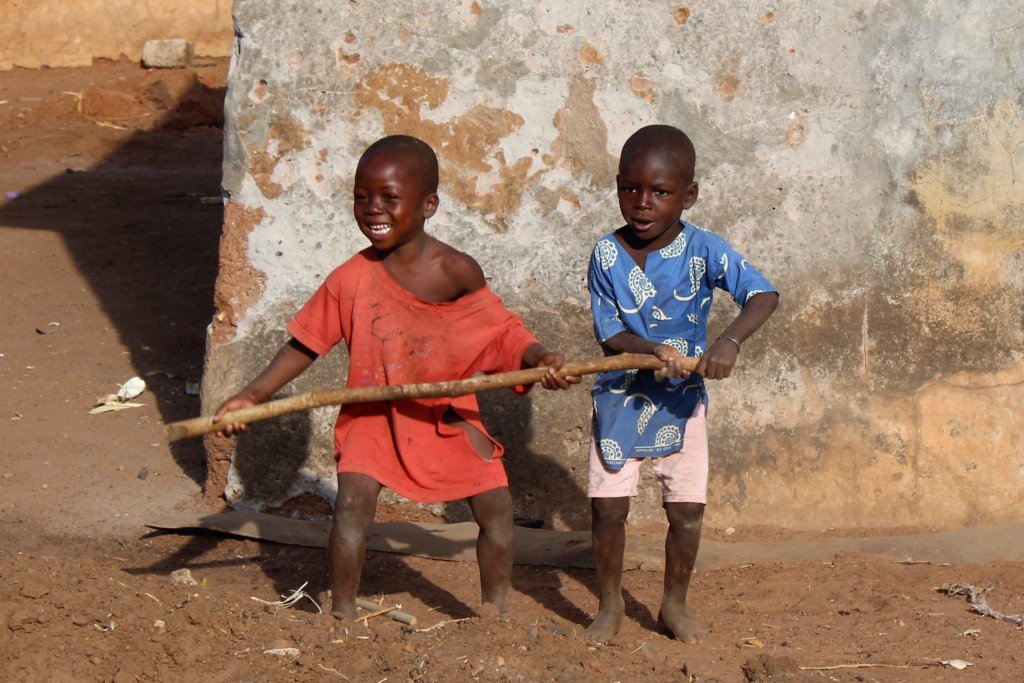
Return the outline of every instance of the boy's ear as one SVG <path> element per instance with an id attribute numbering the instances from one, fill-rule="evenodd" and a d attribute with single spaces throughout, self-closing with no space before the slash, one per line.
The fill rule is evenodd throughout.
<path id="1" fill-rule="evenodd" d="M 697 200 L 699 192 L 699 184 L 694 180 L 687 189 L 683 209 L 690 209 Z"/>
<path id="2" fill-rule="evenodd" d="M 439 204 L 439 197 L 435 192 L 426 197 L 424 204 L 424 214 L 425 218 L 430 218 L 435 214 Z"/>

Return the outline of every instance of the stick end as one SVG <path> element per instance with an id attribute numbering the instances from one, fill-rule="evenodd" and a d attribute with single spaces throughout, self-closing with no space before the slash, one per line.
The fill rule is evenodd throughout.
<path id="1" fill-rule="evenodd" d="M 179 424 L 173 423 L 165 426 L 165 433 L 168 443 L 174 443 L 183 440 L 189 436 L 188 432 Z"/>

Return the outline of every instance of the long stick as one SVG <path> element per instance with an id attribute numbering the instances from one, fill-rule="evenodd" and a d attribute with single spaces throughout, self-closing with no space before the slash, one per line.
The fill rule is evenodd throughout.
<path id="1" fill-rule="evenodd" d="M 511 372 L 471 377 L 467 379 L 430 383 L 325 389 L 287 397 L 248 408 L 226 413 L 220 422 L 214 423 L 211 415 L 167 424 L 166 431 L 168 442 L 173 442 L 222 430 L 225 424 L 241 423 L 246 424 L 290 413 L 331 405 L 412 399 L 461 396 L 501 388 L 532 384 L 541 381 L 547 372 L 547 368 L 541 367 Z M 621 354 L 564 365 L 558 373 L 562 376 L 579 376 L 614 370 L 633 369 L 655 370 L 664 367 L 664 363 L 652 355 L 642 354 Z M 684 358 L 684 369 L 691 371 L 697 366 L 698 358 Z"/>

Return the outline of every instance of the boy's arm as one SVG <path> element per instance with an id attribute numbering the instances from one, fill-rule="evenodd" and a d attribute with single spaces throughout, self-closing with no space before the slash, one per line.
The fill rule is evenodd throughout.
<path id="1" fill-rule="evenodd" d="M 667 364 L 665 368 L 655 371 L 655 375 L 659 380 L 668 377 L 686 377 L 690 374 L 682 366 L 682 356 L 674 347 L 648 340 L 628 332 L 620 332 L 601 344 L 602 348 L 606 354 L 612 355 L 624 353 L 651 354 Z"/>
<path id="2" fill-rule="evenodd" d="M 778 305 L 779 295 L 775 292 L 762 292 L 751 297 L 744 305 L 735 319 L 717 338 L 710 346 L 698 363 L 695 371 L 708 379 L 724 379 L 729 377 L 738 357 L 741 345 L 749 337 L 770 317 Z"/>
<path id="3" fill-rule="evenodd" d="M 238 393 L 225 401 L 219 406 L 213 418 L 214 423 L 218 422 L 226 413 L 262 403 L 272 396 L 281 388 L 308 368 L 318 356 L 306 346 L 292 338 L 282 347 L 263 372 Z M 220 435 L 228 435 L 247 430 L 247 425 L 239 423 L 225 424 Z"/>
<path id="4" fill-rule="evenodd" d="M 578 384 L 582 379 L 577 376 L 560 377 L 556 374 L 565 362 L 564 355 L 549 350 L 540 343 L 535 343 L 528 347 L 523 354 L 521 364 L 522 368 L 548 367 L 548 372 L 541 381 L 543 388 L 551 390 L 558 389 L 567 390 L 573 384 Z"/>

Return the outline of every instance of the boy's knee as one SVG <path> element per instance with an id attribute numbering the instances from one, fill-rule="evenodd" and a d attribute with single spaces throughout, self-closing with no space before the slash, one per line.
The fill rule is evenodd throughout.
<path id="1" fill-rule="evenodd" d="M 376 498 L 369 496 L 362 492 L 339 492 L 335 505 L 335 517 L 342 514 L 362 512 L 370 508 L 375 507 Z"/>
<path id="2" fill-rule="evenodd" d="M 688 529 L 700 528 L 704 511 L 706 506 L 702 503 L 678 502 L 665 504 L 666 516 L 671 526 Z"/>
<path id="3" fill-rule="evenodd" d="M 492 537 L 505 536 L 511 538 L 513 531 L 513 514 L 511 498 L 505 489 L 505 496 L 497 492 L 492 495 L 484 494 L 471 500 L 471 509 L 474 519 L 480 528 Z"/>
<path id="4" fill-rule="evenodd" d="M 511 519 L 507 520 L 502 519 L 500 520 L 493 520 L 492 523 L 485 525 L 480 525 L 480 532 L 487 540 L 492 545 L 509 549 L 514 545 L 514 525 Z"/>
<path id="5" fill-rule="evenodd" d="M 591 498 L 591 509 L 593 522 L 601 524 L 624 524 L 628 516 L 630 506 L 629 502 L 629 498 Z"/>
<path id="6" fill-rule="evenodd" d="M 340 486 L 336 497 L 334 514 L 336 518 L 353 515 L 361 518 L 369 516 L 371 520 L 374 514 L 380 486 L 370 485 L 365 485 L 359 480 L 354 482 L 350 481 Z"/>

